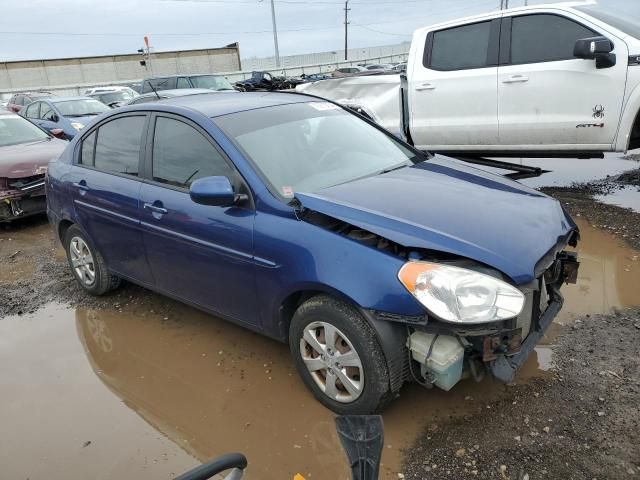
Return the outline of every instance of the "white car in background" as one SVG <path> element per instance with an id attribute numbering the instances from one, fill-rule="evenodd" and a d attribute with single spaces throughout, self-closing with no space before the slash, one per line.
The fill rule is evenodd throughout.
<path id="1" fill-rule="evenodd" d="M 608 151 L 624 152 L 640 146 L 640 21 L 591 2 L 572 2 L 509 9 L 443 23 L 415 30 L 411 45 L 406 76 L 375 76 L 348 78 L 303 85 L 299 90 L 336 101 L 364 114 L 394 133 L 407 139 L 420 149 L 460 155 L 486 156 L 599 156 Z"/>
<path id="2" fill-rule="evenodd" d="M 103 87 L 96 87 L 85 90 L 85 96 L 93 98 L 113 108 L 127 103 L 138 96 L 139 94 L 129 87 L 123 86 L 107 86 Z"/>

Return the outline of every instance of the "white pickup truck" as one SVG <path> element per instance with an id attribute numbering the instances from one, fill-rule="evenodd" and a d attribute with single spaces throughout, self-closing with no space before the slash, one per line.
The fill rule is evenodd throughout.
<path id="1" fill-rule="evenodd" d="M 607 151 L 625 152 L 640 146 L 640 23 L 590 2 L 571 2 L 509 9 L 444 23 L 416 30 L 413 35 L 406 76 L 384 75 L 325 80 L 298 87 L 302 91 L 347 105 L 423 149 L 444 153 L 501 156 L 598 156 Z"/>

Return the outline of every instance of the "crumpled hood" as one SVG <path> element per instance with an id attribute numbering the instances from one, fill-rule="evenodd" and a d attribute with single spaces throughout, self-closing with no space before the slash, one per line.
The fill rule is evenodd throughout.
<path id="1" fill-rule="evenodd" d="M 0 147 L 0 177 L 11 178 L 22 178 L 45 173 L 49 161 L 60 156 L 68 144 L 68 142 L 56 139 L 50 139 L 37 142 Z"/>
<path id="2" fill-rule="evenodd" d="M 482 262 L 504 273 L 519 285 L 528 283 L 536 278 L 536 264 L 550 252 L 564 247 L 576 226 L 556 200 L 512 180 L 477 169 L 445 157 L 437 155 L 434 159 L 406 168 L 324 189 L 314 193 L 296 193 L 296 197 L 304 207 L 338 219 L 374 233 L 406 247 L 422 248 L 450 253 Z"/>

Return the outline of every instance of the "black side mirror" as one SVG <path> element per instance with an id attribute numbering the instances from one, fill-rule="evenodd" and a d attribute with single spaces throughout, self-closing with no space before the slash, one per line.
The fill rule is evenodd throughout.
<path id="1" fill-rule="evenodd" d="M 610 68 L 616 64 L 616 55 L 612 53 L 615 45 L 610 40 L 602 36 L 578 39 L 574 46 L 574 56 L 578 58 L 587 59 L 596 59 L 596 68 Z"/>
<path id="2" fill-rule="evenodd" d="M 57 114 L 53 114 L 50 118 L 50 122 L 51 121 L 55 123 L 57 123 L 59 120 L 59 118 Z"/>
<path id="3" fill-rule="evenodd" d="M 236 194 L 230 181 L 227 177 L 221 176 L 212 176 L 198 179 L 193 182 L 190 187 L 190 197 L 195 203 L 213 206 L 231 206 L 242 201 L 247 199 L 247 196 L 243 194 Z"/>

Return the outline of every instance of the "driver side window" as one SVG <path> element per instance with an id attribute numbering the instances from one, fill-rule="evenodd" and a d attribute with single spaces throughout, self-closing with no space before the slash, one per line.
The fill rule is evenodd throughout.
<path id="1" fill-rule="evenodd" d="M 194 128 L 181 121 L 164 117 L 157 117 L 155 124 L 154 138 L 152 156 L 152 175 L 154 181 L 173 186 L 188 189 L 193 181 L 199 178 L 214 176 L 226 176 L 234 183 L 235 174 L 233 170 L 214 146 L 210 143 L 206 137 Z"/>
<path id="2" fill-rule="evenodd" d="M 43 102 L 40 112 L 40 118 L 44 120 L 52 121 L 53 122 L 57 121 L 55 112 L 53 110 L 48 104 L 44 103 Z"/>
<path id="3" fill-rule="evenodd" d="M 26 118 L 31 119 L 36 119 L 40 118 L 39 116 L 39 112 L 41 103 L 39 102 L 35 102 L 26 107 L 25 116 Z"/>

